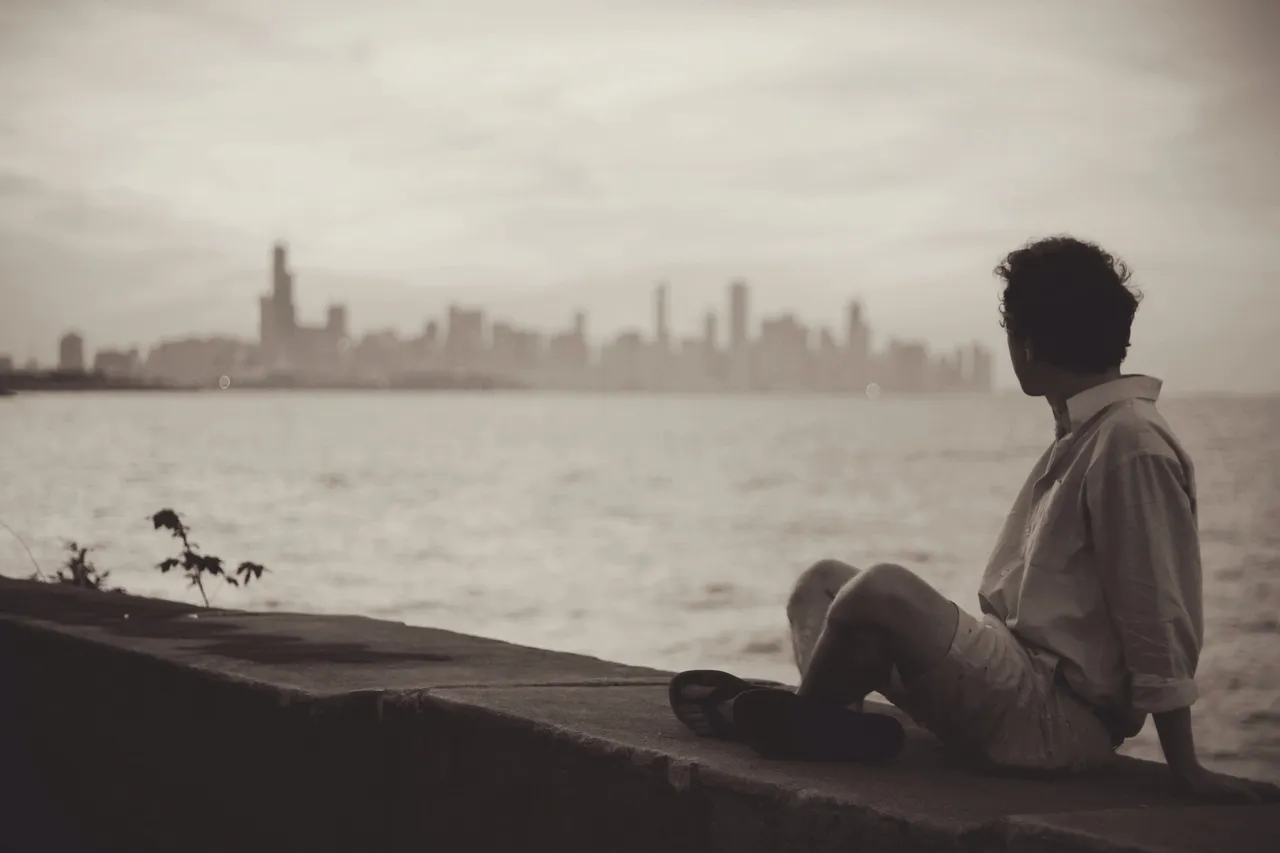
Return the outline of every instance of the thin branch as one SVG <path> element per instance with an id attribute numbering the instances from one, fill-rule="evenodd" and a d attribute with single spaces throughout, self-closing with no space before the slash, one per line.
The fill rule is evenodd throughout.
<path id="1" fill-rule="evenodd" d="M 0 520 L 0 527 L 8 531 L 22 546 L 35 567 L 37 577 L 42 580 L 47 580 L 39 564 L 31 550 L 23 538 L 15 530 L 2 520 Z"/>

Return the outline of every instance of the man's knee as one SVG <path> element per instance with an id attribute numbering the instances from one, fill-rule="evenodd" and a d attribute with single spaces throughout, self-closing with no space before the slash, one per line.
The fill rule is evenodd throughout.
<path id="1" fill-rule="evenodd" d="M 840 590 L 830 608 L 828 619 L 834 622 L 849 623 L 871 623 L 891 629 L 910 619 L 915 610 L 924 582 L 908 569 L 896 564 L 885 563 L 875 565 L 858 574 L 855 583 L 849 583 Z"/>
<path id="2" fill-rule="evenodd" d="M 859 573 L 857 569 L 840 561 L 832 559 L 823 559 L 805 569 L 796 580 L 787 603 L 787 611 L 793 622 L 799 612 L 816 606 L 821 607 L 824 613 L 838 593 Z"/>

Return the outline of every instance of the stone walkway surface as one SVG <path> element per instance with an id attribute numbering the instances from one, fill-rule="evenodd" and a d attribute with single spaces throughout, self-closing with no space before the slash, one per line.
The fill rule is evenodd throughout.
<path id="1" fill-rule="evenodd" d="M 34 805 L 11 817 L 20 823 L 42 809 L 88 851 L 237 851 L 564 850 L 603 851 L 1006 851 L 1010 853 L 1280 851 L 1280 806 L 1188 807 L 1171 793 L 1163 766 L 1127 759 L 1089 776 L 1053 781 L 984 776 L 950 761 L 930 735 L 910 725 L 907 751 L 890 765 L 819 765 L 762 761 L 741 745 L 695 738 L 672 717 L 665 698 L 669 673 L 361 617 L 232 612 L 0 578 L 0 712 L 0 727 L 12 756 L 1 791 L 16 790 Z"/>

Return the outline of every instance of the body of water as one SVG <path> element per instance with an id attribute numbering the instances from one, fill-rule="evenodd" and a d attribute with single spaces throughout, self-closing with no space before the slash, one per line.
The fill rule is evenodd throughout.
<path id="1" fill-rule="evenodd" d="M 56 567 L 64 538 L 101 546 L 96 562 L 131 592 L 191 600 L 180 578 L 151 568 L 174 549 L 148 518 L 163 506 L 183 512 L 205 549 L 231 563 L 258 560 L 271 572 L 248 590 L 218 589 L 216 606 L 363 614 L 669 669 L 709 666 L 794 682 L 783 603 L 797 572 L 821 557 L 836 557 L 861 566 L 889 560 L 908 566 L 974 613 L 976 586 L 1001 522 L 1032 463 L 1052 440 L 1052 420 L 1044 403 L 1016 396 L 883 399 L 512 394 L 227 392 L 202 394 L 31 394 L 0 401 L 0 519 L 23 535 L 47 573 Z M 1198 464 L 1205 577 L 1206 643 L 1199 674 L 1202 697 L 1195 707 L 1196 735 L 1207 765 L 1280 782 L 1280 400 L 1269 398 L 1173 399 L 1161 406 Z M 23 577 L 32 570 L 22 547 L 0 530 L 0 573 Z M 1142 756 L 1159 755 L 1152 725 L 1124 750 Z"/>

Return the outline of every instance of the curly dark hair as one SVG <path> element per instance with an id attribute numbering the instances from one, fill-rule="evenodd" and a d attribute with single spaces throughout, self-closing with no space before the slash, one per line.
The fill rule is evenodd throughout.
<path id="1" fill-rule="evenodd" d="M 1016 340 L 1030 342 L 1037 358 L 1057 367 L 1083 373 L 1100 373 L 1119 367 L 1129 348 L 1131 327 L 1142 294 L 1128 286 L 1131 273 L 1126 263 L 1096 245 L 1068 236 L 1055 236 L 1033 241 L 1007 255 L 993 272 L 1006 283 L 1000 299 L 1001 324 Z"/>

